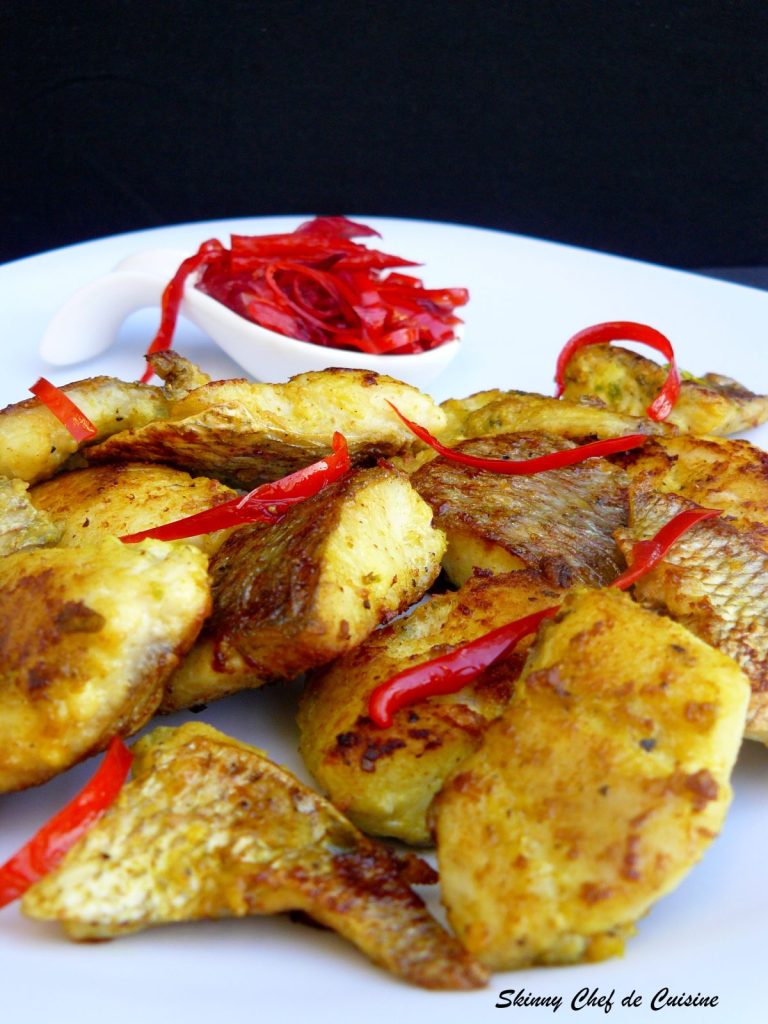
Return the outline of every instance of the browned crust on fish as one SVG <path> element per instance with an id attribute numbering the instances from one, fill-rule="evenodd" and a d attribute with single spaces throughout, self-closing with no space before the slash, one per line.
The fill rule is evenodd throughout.
<path id="1" fill-rule="evenodd" d="M 129 735 L 144 725 L 159 705 L 166 679 L 193 642 L 211 605 L 205 555 L 188 545 L 171 546 L 152 541 L 130 547 L 108 537 L 98 545 L 79 549 L 49 548 L 22 552 L 0 559 L 0 661 L 4 667 L 0 680 L 0 793 L 37 785 L 104 747 L 114 735 Z"/>
<path id="2" fill-rule="evenodd" d="M 746 440 L 682 435 L 678 437 L 652 440 L 641 448 L 625 455 L 623 461 L 634 486 L 649 486 L 662 492 L 678 494 L 700 505 L 721 510 L 736 526 L 750 530 L 752 536 L 761 536 L 764 548 L 768 548 L 768 454 Z"/>
<path id="3" fill-rule="evenodd" d="M 60 867 L 27 892 L 23 910 L 36 918 L 57 920 L 76 938 L 106 938 L 166 922 L 300 911 L 345 936 L 374 962 L 411 983 L 433 989 L 469 989 L 483 986 L 488 975 L 430 915 L 407 881 L 434 882 L 434 871 L 411 855 L 401 856 L 363 836 L 329 803 L 258 752 L 201 723 L 190 723 L 177 729 L 157 729 L 137 745 L 133 777 L 101 820 L 70 850 Z"/>
<path id="4" fill-rule="evenodd" d="M 626 415 L 642 416 L 663 387 L 667 374 L 665 367 L 637 353 L 612 345 L 593 345 L 576 352 L 566 368 L 564 397 L 573 400 L 594 396 L 605 402 L 608 407 Z M 678 398 L 666 422 L 688 433 L 726 435 L 749 429 L 768 420 L 768 396 L 755 394 L 734 380 L 717 374 L 709 373 L 697 378 L 684 374 Z"/>
<path id="5" fill-rule="evenodd" d="M 60 543 L 64 546 L 79 546 L 97 541 L 104 536 L 124 536 L 172 522 L 215 506 L 235 496 L 235 492 L 218 481 L 199 476 L 194 478 L 182 471 L 164 465 L 141 463 L 117 463 L 66 472 L 35 486 L 29 494 L 35 506 L 49 515 L 63 533 Z M 188 540 L 211 554 L 225 537 L 222 530 Z"/>
<path id="6" fill-rule="evenodd" d="M 434 509 L 436 522 L 450 537 L 466 533 L 519 559 L 521 566 L 538 570 L 555 586 L 566 587 L 578 582 L 596 586 L 607 584 L 620 572 L 624 563 L 613 539 L 613 531 L 626 523 L 627 509 L 624 471 L 602 459 L 590 459 L 578 465 L 528 476 L 507 476 L 465 466 L 440 456 L 413 473 L 412 484 Z M 570 441 L 552 435 L 535 433 L 502 435 L 465 441 L 455 447 L 459 451 L 488 458 L 527 459 L 574 447 Z"/>
<path id="7" fill-rule="evenodd" d="M 210 562 L 214 609 L 204 635 L 216 647 L 223 685 L 228 687 L 227 666 L 233 656 L 263 680 L 288 678 L 325 662 L 357 645 L 379 624 L 415 602 L 438 575 L 444 544 L 443 534 L 433 529 L 431 512 L 404 475 L 384 467 L 356 471 L 293 508 L 276 524 L 252 523 L 234 531 Z"/>
<path id="8" fill-rule="evenodd" d="M 564 592 L 552 586 L 537 572 L 527 570 L 488 577 L 474 576 L 458 591 L 435 596 L 404 617 L 372 634 L 362 645 L 311 676 L 301 701 L 298 716 L 301 752 L 311 772 L 336 805 L 365 831 L 423 845 L 431 842 L 426 816 L 429 803 L 447 775 L 478 745 L 485 727 L 508 705 L 532 639 L 527 637 L 501 662 L 455 694 L 428 698 L 397 712 L 390 728 L 377 728 L 367 714 L 371 695 L 376 686 L 403 670 L 439 656 L 494 629 L 561 600 Z"/>
<path id="9" fill-rule="evenodd" d="M 724 519 L 712 519 L 697 524 L 679 539 L 658 566 L 635 584 L 635 594 L 643 603 L 672 617 L 708 643 L 729 655 L 739 664 L 751 682 L 752 692 L 746 735 L 750 738 L 768 740 L 765 728 L 768 703 L 768 556 L 763 547 L 764 533 L 738 527 Z M 634 542 L 652 536 L 678 513 L 696 505 L 679 495 L 655 493 L 644 486 L 632 491 L 630 529 L 619 538 L 628 555 Z"/>
<path id="10" fill-rule="evenodd" d="M 481 747 L 463 762 L 445 784 L 434 804 L 442 895 L 450 923 L 466 947 L 492 970 L 516 969 L 530 965 L 591 961 L 619 954 L 628 935 L 655 901 L 674 888 L 702 855 L 722 825 L 731 795 L 729 777 L 740 746 L 749 687 L 735 663 L 669 619 L 650 613 L 615 588 L 570 592 L 558 616 L 542 627 L 510 706 L 485 732 Z"/>
<path id="11" fill-rule="evenodd" d="M 220 479 L 237 487 L 249 488 L 282 477 L 329 454 L 335 430 L 346 436 L 353 465 L 366 465 L 412 448 L 415 439 L 386 402 L 394 402 L 405 415 L 436 431 L 444 427 L 445 415 L 431 398 L 403 382 L 369 371 L 334 368 L 302 374 L 283 384 L 264 384 L 238 380 L 213 381 L 193 390 L 172 404 L 168 418 L 112 437 L 107 442 L 88 448 L 90 462 L 135 460 L 161 462 Z"/>

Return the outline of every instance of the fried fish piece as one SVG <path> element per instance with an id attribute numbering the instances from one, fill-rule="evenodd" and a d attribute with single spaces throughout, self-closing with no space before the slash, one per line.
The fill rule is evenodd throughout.
<path id="1" fill-rule="evenodd" d="M 197 365 L 188 360 L 172 349 L 166 349 L 147 355 L 147 361 L 154 371 L 163 381 L 163 393 L 169 401 L 176 401 L 182 399 L 193 390 L 211 382 L 211 377 Z"/>
<path id="2" fill-rule="evenodd" d="M 489 405 L 501 400 L 510 393 L 500 389 L 489 389 L 469 395 L 459 399 L 453 398 L 442 401 L 441 407 L 446 417 L 446 424 L 439 437 L 444 443 L 467 438 L 464 429 L 468 417 L 476 411 L 480 411 Z"/>
<path id="3" fill-rule="evenodd" d="M 444 568 L 452 581 L 460 586 L 476 567 L 501 572 L 530 567 L 542 572 L 554 585 L 566 587 L 576 582 L 597 585 L 608 583 L 620 573 L 623 563 L 612 533 L 627 521 L 625 471 L 603 459 L 594 458 L 573 466 L 528 476 L 505 476 L 463 465 L 439 457 L 418 469 L 411 478 L 414 486 L 435 511 L 435 521 L 449 536 Z M 570 441 L 545 433 L 517 434 L 513 433 L 465 441 L 456 446 L 457 450 L 489 458 L 527 459 L 574 447 Z"/>
<path id="4" fill-rule="evenodd" d="M 338 430 L 346 436 L 353 462 L 359 464 L 390 456 L 414 445 L 414 438 L 387 403 L 391 400 L 406 416 L 424 424 L 430 430 L 439 431 L 445 423 L 445 414 L 429 396 L 406 384 L 369 370 L 331 369 L 300 374 L 283 384 L 254 383 L 243 380 L 215 381 L 194 390 L 172 405 L 168 419 L 121 433 L 87 450 L 90 461 L 158 461 L 219 478 L 239 487 L 249 488 L 279 478 L 329 454 L 333 433 Z"/>
<path id="5" fill-rule="evenodd" d="M 215 506 L 235 496 L 236 492 L 217 481 L 204 477 L 192 477 L 187 473 L 161 464 L 117 463 L 76 470 L 61 474 L 32 488 L 30 498 L 36 508 L 47 514 L 62 531 L 60 545 L 69 547 L 92 543 L 104 536 L 124 536 L 174 521 Z M 217 550 L 230 531 L 217 531 L 188 539 L 208 554 Z"/>
<path id="6" fill-rule="evenodd" d="M 164 694 L 158 710 L 163 715 L 186 709 L 202 710 L 207 704 L 246 689 L 256 689 L 271 681 L 269 674 L 258 668 L 253 668 L 236 650 L 228 649 L 226 659 L 220 657 L 215 637 L 204 626 L 200 636 L 167 681 Z"/>
<path id="7" fill-rule="evenodd" d="M 675 428 L 666 423 L 657 423 L 645 416 L 628 416 L 608 408 L 601 402 L 591 399 L 575 401 L 519 391 L 489 391 L 476 394 L 467 399 L 452 399 L 442 403 L 456 440 L 514 432 L 545 432 L 579 442 L 589 439 L 606 439 L 632 434 L 664 435 L 676 432 Z"/>
<path id="8" fill-rule="evenodd" d="M 676 428 L 666 423 L 656 423 L 648 418 L 626 416 L 609 409 L 598 399 L 586 399 L 576 402 L 520 391 L 502 391 L 498 389 L 477 393 L 462 399 L 448 399 L 441 404 L 448 423 L 438 439 L 452 446 L 464 440 L 501 434 L 543 432 L 581 443 L 596 439 L 613 438 L 630 434 L 666 435 L 676 433 Z M 402 457 L 396 457 L 393 462 L 409 474 L 436 458 L 434 450 L 425 446 Z"/>
<path id="9" fill-rule="evenodd" d="M 30 499 L 28 492 L 28 484 L 22 480 L 0 477 L 0 556 L 4 556 L 20 550 L 57 543 L 62 531 L 46 513 L 37 509 Z"/>
<path id="10" fill-rule="evenodd" d="M 625 465 L 633 486 L 649 486 L 658 491 L 678 494 L 703 506 L 720 509 L 737 525 L 761 536 L 764 548 L 768 549 L 768 454 L 747 441 L 714 437 L 706 438 L 682 435 L 674 438 L 654 439 L 640 449 L 625 455 Z"/>
<path id="11" fill-rule="evenodd" d="M 404 858 L 364 837 L 330 804 L 259 752 L 201 723 L 189 723 L 176 729 L 159 728 L 136 744 L 133 777 L 104 816 L 72 847 L 58 867 L 28 890 L 21 907 L 32 918 L 58 921 L 73 939 L 111 938 L 162 923 L 302 911 L 347 938 L 375 963 L 411 983 L 433 989 L 471 989 L 484 985 L 488 975 L 431 916 L 407 881 L 434 882 L 434 871 L 415 857 Z"/>
<path id="12" fill-rule="evenodd" d="M 642 416 L 663 386 L 667 372 L 664 367 L 636 353 L 616 346 L 593 345 L 576 352 L 566 367 L 564 398 L 574 400 L 594 396 L 604 401 L 609 408 L 630 416 Z M 666 422 L 687 433 L 725 435 L 749 429 L 768 420 L 768 396 L 756 395 L 734 380 L 718 374 L 708 373 L 699 378 L 684 374 L 678 399 Z"/>
<path id="13" fill-rule="evenodd" d="M 490 969 L 513 969 L 535 964 L 569 963 L 602 959 L 620 953 L 635 924 L 657 900 L 677 886 L 720 830 L 731 796 L 730 775 L 739 748 L 749 691 L 746 678 L 735 663 L 675 623 L 638 606 L 626 594 L 610 589 L 569 594 L 557 619 L 542 628 L 509 709 L 486 730 L 481 748 L 460 765 L 435 800 L 434 813 L 442 896 L 452 926 L 465 947 Z"/>
<path id="14" fill-rule="evenodd" d="M 720 518 L 698 523 L 679 539 L 658 566 L 635 584 L 634 593 L 647 606 L 669 615 L 703 640 L 729 655 L 738 663 L 750 680 L 752 692 L 745 733 L 747 738 L 768 743 L 768 556 L 764 549 L 764 533 L 738 527 Z M 632 489 L 630 503 L 630 529 L 619 534 L 620 544 L 628 556 L 635 541 L 647 539 L 680 512 L 696 505 L 681 496 L 655 492 L 643 486 Z"/>
<path id="15" fill-rule="evenodd" d="M 563 593 L 530 569 L 492 577 L 471 577 L 459 591 L 435 596 L 386 628 L 375 632 L 360 646 L 310 678 L 299 707 L 300 751 L 311 773 L 336 806 L 366 832 L 398 838 L 408 843 L 426 845 L 431 841 L 426 819 L 427 807 L 449 773 L 479 745 L 484 728 L 507 707 L 531 640 L 523 640 L 513 655 L 456 694 L 430 698 L 396 713 L 391 728 L 379 729 L 368 716 L 369 699 L 376 686 L 411 665 L 427 661 L 500 626 L 560 601 Z"/>
<path id="16" fill-rule="evenodd" d="M 360 643 L 377 626 L 419 599 L 438 575 L 445 546 L 444 534 L 432 527 L 432 511 L 412 487 L 407 477 L 389 467 L 356 470 L 311 498 L 295 506 L 276 524 L 254 523 L 236 529 L 212 559 L 213 613 L 195 650 L 170 681 L 162 709 L 168 711 L 204 703 L 240 689 L 294 676 L 331 660 Z"/>
<path id="17" fill-rule="evenodd" d="M 46 406 L 35 397 L 0 410 L 0 474 L 33 483 L 52 477 L 81 446 Z M 92 422 L 97 430 L 96 441 L 100 441 L 119 431 L 138 428 L 165 415 L 169 402 L 160 388 L 137 383 L 128 383 L 111 377 L 101 376 L 65 385 L 61 388 Z"/>
<path id="18" fill-rule="evenodd" d="M 40 548 L 9 555 L 0 560 L 0 665 L 0 793 L 37 785 L 104 747 L 114 735 L 129 735 L 142 727 L 160 704 L 165 680 L 193 642 L 211 605 L 206 556 L 190 545 L 150 541 L 128 546 L 111 537 L 85 548 Z"/>

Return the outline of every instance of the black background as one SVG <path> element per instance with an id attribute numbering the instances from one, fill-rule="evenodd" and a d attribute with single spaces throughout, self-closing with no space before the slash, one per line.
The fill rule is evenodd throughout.
<path id="1" fill-rule="evenodd" d="M 2 259 L 115 232 L 197 219 L 276 213 L 358 213 L 439 219 L 502 228 L 680 266 L 768 265 L 768 4 L 731 2 L 415 3 L 208 2 L 79 3 L 6 0 L 0 11 L 0 86 L 2 90 Z"/>

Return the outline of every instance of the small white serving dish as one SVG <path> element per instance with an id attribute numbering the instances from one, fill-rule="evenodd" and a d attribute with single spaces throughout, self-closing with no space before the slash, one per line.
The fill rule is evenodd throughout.
<path id="1" fill-rule="evenodd" d="M 243 318 L 195 287 L 195 277 L 186 281 L 180 313 L 204 332 L 250 375 L 258 379 L 276 380 L 307 371 L 336 366 L 375 370 L 420 387 L 427 385 L 443 371 L 458 352 L 459 340 L 451 341 L 426 352 L 407 355 L 379 355 L 329 348 L 286 337 Z M 121 261 L 112 272 L 79 289 L 57 312 L 47 326 L 40 344 L 39 355 L 50 364 L 64 366 L 92 359 L 111 347 L 125 318 L 139 309 L 160 305 L 163 289 L 189 253 L 174 249 L 151 249 L 141 251 Z"/>

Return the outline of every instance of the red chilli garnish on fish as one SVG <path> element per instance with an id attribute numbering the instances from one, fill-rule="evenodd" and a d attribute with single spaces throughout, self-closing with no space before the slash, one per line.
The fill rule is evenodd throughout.
<path id="1" fill-rule="evenodd" d="M 374 724 L 383 728 L 391 726 L 395 712 L 429 697 L 458 692 L 484 671 L 513 651 L 520 641 L 538 629 L 542 621 L 556 615 L 561 606 L 555 605 L 504 625 L 439 657 L 404 670 L 378 686 L 371 694 L 368 713 Z M 650 540 L 637 542 L 633 548 L 633 560 L 629 568 L 612 582 L 611 586 L 625 590 L 658 564 L 676 541 L 695 524 L 722 514 L 717 510 L 699 508 L 681 512 L 663 527 Z"/>
<path id="2" fill-rule="evenodd" d="M 525 460 L 514 460 L 487 458 L 459 451 L 444 445 L 425 428 L 404 416 L 392 402 L 387 402 L 413 434 L 443 457 L 457 463 L 503 475 L 532 475 L 577 464 L 594 457 L 602 457 L 630 450 L 646 443 L 650 439 L 646 434 L 636 434 L 601 440 Z"/>
<path id="3" fill-rule="evenodd" d="M 236 497 L 211 508 L 169 523 L 121 537 L 123 543 L 136 543 L 148 538 L 169 541 L 183 539 L 253 522 L 275 523 L 286 514 L 291 507 L 318 493 L 330 484 L 340 479 L 349 471 L 351 463 L 347 443 L 343 435 L 335 432 L 332 441 L 332 454 L 279 480 L 261 485 L 242 497 Z"/>
<path id="4" fill-rule="evenodd" d="M 39 399 L 62 424 L 78 444 L 96 436 L 97 430 L 93 423 L 71 399 L 61 390 L 46 379 L 42 377 L 28 390 Z"/>
<path id="5" fill-rule="evenodd" d="M 0 868 L 0 908 L 21 896 L 32 884 L 55 868 L 69 849 L 103 814 L 117 797 L 125 781 L 133 759 L 132 754 L 120 738 L 116 737 L 112 740 L 102 761 L 93 777 L 79 793 L 36 832 L 34 836 Z"/>
<path id="6" fill-rule="evenodd" d="M 659 394 L 646 410 L 648 416 L 656 422 L 665 420 L 671 413 L 679 394 L 681 381 L 672 346 L 668 338 L 657 330 L 647 325 L 630 321 L 618 321 L 601 323 L 584 329 L 572 336 L 562 349 L 557 361 L 555 380 L 556 384 L 556 397 L 561 397 L 565 387 L 565 371 L 568 363 L 574 354 L 581 349 L 595 344 L 608 344 L 614 341 L 624 340 L 645 344 L 664 355 L 668 361 L 668 370 L 665 382 Z"/>
<path id="7" fill-rule="evenodd" d="M 184 260 L 164 290 L 161 302 L 161 322 L 157 332 L 147 351 L 147 356 L 170 348 L 172 342 L 179 311 L 183 297 L 184 287 L 188 278 L 203 267 L 219 257 L 225 251 L 223 246 L 216 238 L 202 243 L 196 253 Z M 152 378 L 154 371 L 148 364 L 141 378 L 141 383 L 146 383 Z"/>
<path id="8" fill-rule="evenodd" d="M 626 589 L 651 570 L 661 561 L 674 543 L 691 527 L 704 520 L 720 516 L 722 511 L 700 507 L 682 511 L 660 529 L 652 539 L 634 543 L 632 551 L 632 561 L 628 569 L 610 584 L 622 590 Z"/>

